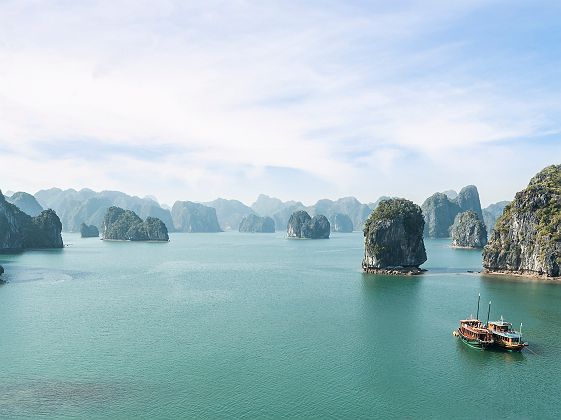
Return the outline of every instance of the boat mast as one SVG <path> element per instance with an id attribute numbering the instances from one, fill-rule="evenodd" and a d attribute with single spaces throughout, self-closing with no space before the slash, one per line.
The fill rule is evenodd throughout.
<path id="1" fill-rule="evenodd" d="M 479 292 L 478 297 L 477 312 L 476 319 L 478 319 L 480 304 L 480 294 Z"/>
<path id="2" fill-rule="evenodd" d="M 487 324 L 488 326 L 490 314 L 491 302 L 492 301 L 489 301 L 488 312 L 487 320 Z"/>

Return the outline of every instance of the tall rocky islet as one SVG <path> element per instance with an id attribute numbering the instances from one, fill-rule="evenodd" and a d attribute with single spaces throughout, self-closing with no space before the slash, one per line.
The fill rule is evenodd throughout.
<path id="1" fill-rule="evenodd" d="M 471 248 L 483 248 L 487 242 L 487 232 L 484 223 L 474 211 L 467 211 L 458 214 L 451 229 L 452 243 L 452 247 Z"/>
<path id="2" fill-rule="evenodd" d="M 261 217 L 254 214 L 249 214 L 242 219 L 240 223 L 238 228 L 239 232 L 252 233 L 275 233 L 275 223 L 273 219 L 269 217 Z"/>
<path id="3" fill-rule="evenodd" d="M 102 227 L 103 239 L 108 240 L 146 241 L 169 241 L 168 232 L 166 226 L 160 219 L 149 217 L 143 221 L 137 214 L 130 210 L 126 210 L 112 205 L 108 210 L 104 218 Z"/>
<path id="4" fill-rule="evenodd" d="M 553 165 L 544 169 L 532 178 L 527 188 L 517 193 L 514 200 L 506 206 L 502 215 L 497 221 L 488 243 L 483 252 L 483 266 L 487 272 L 555 277 L 561 277 L 561 165 Z"/>
<path id="5" fill-rule="evenodd" d="M 293 213 L 290 217 L 287 226 L 287 238 L 314 239 L 325 239 L 329 238 L 331 229 L 329 220 L 323 215 L 318 215 L 311 217 L 304 209 Z"/>
<path id="6" fill-rule="evenodd" d="M 370 273 L 401 274 L 418 274 L 423 271 L 420 267 L 427 259 L 423 238 L 423 231 L 425 222 L 420 207 L 409 200 L 403 199 L 390 199 L 381 202 L 365 222 L 364 231 L 365 248 L 362 266 L 364 271 Z"/>
<path id="7" fill-rule="evenodd" d="M 82 238 L 88 238 L 99 237 L 99 231 L 97 227 L 93 225 L 88 225 L 84 223 L 82 223 L 80 227 L 80 233 Z"/>
<path id="8" fill-rule="evenodd" d="M 474 212 L 481 221 L 483 221 L 483 216 L 478 191 L 474 185 L 470 185 L 463 188 L 460 192 L 454 199 L 450 199 L 448 195 L 444 193 L 436 193 L 429 197 L 425 201 L 421 206 L 425 220 L 424 236 L 431 238 L 449 238 L 451 235 L 451 229 L 457 215 L 463 212 L 470 211 Z"/>

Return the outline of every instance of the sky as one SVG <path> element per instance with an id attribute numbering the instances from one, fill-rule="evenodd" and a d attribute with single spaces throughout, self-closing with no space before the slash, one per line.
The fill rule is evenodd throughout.
<path id="1" fill-rule="evenodd" d="M 543 166 L 561 163 L 561 3 L 557 1 L 430 0 L 416 1 L 253 1 L 239 0 L 171 1 L 116 0 L 50 1 L 0 0 L 0 189 L 32 192 L 49 187 L 121 191 L 140 196 L 151 195 L 170 205 L 176 200 L 208 201 L 218 197 L 239 199 L 249 204 L 261 193 L 311 204 L 321 198 L 335 198 L 352 195 L 364 202 L 373 202 L 381 195 L 405 197 L 419 203 L 432 193 L 477 184 L 483 205 L 513 198 Z"/>

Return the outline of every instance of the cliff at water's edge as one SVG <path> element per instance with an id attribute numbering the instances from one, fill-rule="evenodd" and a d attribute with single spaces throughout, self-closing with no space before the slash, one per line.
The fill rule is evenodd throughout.
<path id="1" fill-rule="evenodd" d="M 530 276 L 555 277 L 561 277 L 561 165 L 553 165 L 544 169 L 532 178 L 527 188 L 517 193 L 514 200 L 506 206 L 502 215 L 498 220 L 492 233 L 488 245 L 484 248 L 483 257 L 483 266 L 488 273 L 497 273 L 518 274 Z"/>

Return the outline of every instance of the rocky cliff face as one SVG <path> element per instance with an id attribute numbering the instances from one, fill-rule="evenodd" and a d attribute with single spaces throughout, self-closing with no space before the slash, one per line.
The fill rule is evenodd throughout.
<path id="1" fill-rule="evenodd" d="M 81 238 L 99 237 L 99 231 L 97 227 L 93 225 L 87 225 L 84 223 L 82 223 L 80 228 Z"/>
<path id="2" fill-rule="evenodd" d="M 22 211 L 14 205 L 6 201 L 0 191 L 0 249 L 8 249 L 15 250 L 33 248 L 63 248 L 63 241 L 61 235 L 62 224 L 54 211 L 49 209 L 42 212 L 37 217 L 32 217 Z"/>
<path id="3" fill-rule="evenodd" d="M 349 233 L 353 231 L 353 223 L 351 219 L 348 215 L 340 213 L 336 213 L 330 218 L 331 230 L 334 232 Z"/>
<path id="4" fill-rule="evenodd" d="M 16 192 L 11 196 L 6 198 L 7 201 L 17 206 L 21 210 L 25 213 L 33 217 L 38 216 L 43 210 L 43 208 L 38 202 L 33 195 L 23 192 Z"/>
<path id="5" fill-rule="evenodd" d="M 323 215 L 317 215 L 312 218 L 305 210 L 300 210 L 293 213 L 290 218 L 287 225 L 287 237 L 292 238 L 319 239 L 325 239 L 329 238 L 331 228 L 328 219 Z"/>
<path id="6" fill-rule="evenodd" d="M 103 239 L 110 240 L 147 241 L 169 241 L 168 231 L 165 225 L 160 219 L 149 217 L 144 221 L 131 210 L 126 210 L 112 205 L 108 210 L 105 216 L 102 227 L 103 235 Z"/>
<path id="7" fill-rule="evenodd" d="M 483 248 L 487 243 L 487 232 L 484 223 L 479 218 L 475 212 L 471 211 L 466 211 L 457 215 L 451 230 L 452 236 L 452 246 L 456 247 L 475 248 Z"/>
<path id="8" fill-rule="evenodd" d="M 254 233 L 275 233 L 275 224 L 273 219 L 269 217 L 261 217 L 254 214 L 249 214 L 242 219 L 239 226 L 239 232 Z"/>
<path id="9" fill-rule="evenodd" d="M 490 272 L 500 272 L 557 277 L 561 276 L 561 165 L 551 165 L 533 177 L 526 189 L 517 193 L 514 200 L 506 206 L 502 215 L 498 220 L 483 253 L 483 267 Z"/>
<path id="10" fill-rule="evenodd" d="M 482 209 L 483 219 L 487 229 L 488 234 L 493 230 L 497 220 L 502 214 L 504 209 L 509 203 L 509 201 L 500 201 L 502 202 L 495 203 L 490 205 L 484 209 Z"/>
<path id="11" fill-rule="evenodd" d="M 419 266 L 427 260 L 423 237 L 424 221 L 421 208 L 409 200 L 401 199 L 391 199 L 381 202 L 368 218 L 364 226 L 365 252 L 362 267 L 367 272 L 402 273 L 411 273 L 415 274 L 420 272 Z"/>
<path id="12" fill-rule="evenodd" d="M 221 230 L 217 217 L 215 209 L 201 204 L 187 201 L 176 201 L 172 208 L 172 218 L 176 230 L 183 232 L 220 232 Z"/>
<path id="13" fill-rule="evenodd" d="M 450 200 L 446 194 L 442 193 L 435 193 L 424 202 L 421 206 L 425 221 L 424 232 L 424 237 L 437 238 L 445 238 L 450 237 L 450 229 L 454 221 L 456 216 L 460 211 L 460 207 L 454 202 Z"/>
<path id="14" fill-rule="evenodd" d="M 462 212 L 469 211 L 475 212 L 479 219 L 483 222 L 483 218 L 482 211 L 478 191 L 476 186 L 472 185 L 468 185 L 460 190 L 458 195 L 455 200 L 456 203 L 459 207 Z"/>

